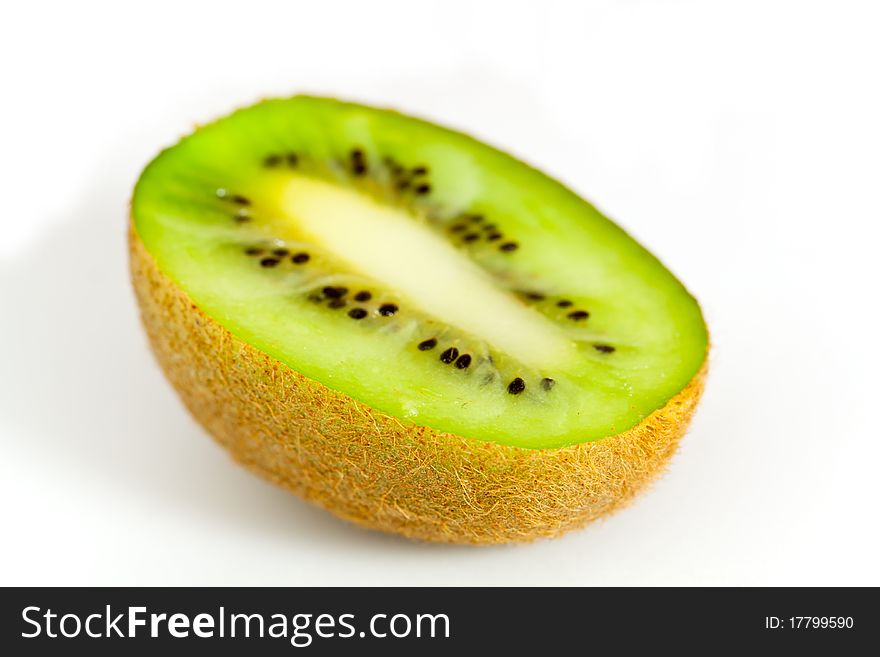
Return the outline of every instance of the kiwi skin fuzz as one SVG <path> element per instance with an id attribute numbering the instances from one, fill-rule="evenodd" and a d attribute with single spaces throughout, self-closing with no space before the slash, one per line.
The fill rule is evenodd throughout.
<path id="1" fill-rule="evenodd" d="M 427 541 L 466 544 L 492 544 L 529 541 L 543 537 L 555 537 L 623 507 L 664 470 L 688 426 L 703 390 L 706 363 L 682 391 L 635 427 L 602 440 L 553 449 L 527 449 L 471 439 L 417 425 L 384 414 L 300 374 L 239 339 L 203 312 L 157 265 L 130 224 L 129 239 L 131 275 L 143 323 L 160 366 L 195 419 L 242 464 L 280 486 L 358 525 Z"/>

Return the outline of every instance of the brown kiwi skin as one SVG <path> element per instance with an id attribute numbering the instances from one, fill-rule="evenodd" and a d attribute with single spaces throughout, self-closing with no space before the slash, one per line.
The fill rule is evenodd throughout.
<path id="1" fill-rule="evenodd" d="M 526 449 L 471 439 L 417 425 L 384 414 L 300 374 L 239 339 L 206 314 L 160 269 L 130 224 L 129 241 L 131 275 L 143 323 L 157 361 L 195 419 L 242 464 L 288 490 L 358 525 L 426 541 L 469 544 L 499 544 L 559 536 L 625 506 L 664 470 L 688 426 L 702 393 L 707 369 L 706 362 L 682 391 L 632 429 L 603 439 L 555 449 Z"/>

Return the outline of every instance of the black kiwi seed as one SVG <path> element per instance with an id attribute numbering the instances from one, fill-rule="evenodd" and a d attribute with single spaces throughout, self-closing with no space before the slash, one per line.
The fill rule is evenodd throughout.
<path id="1" fill-rule="evenodd" d="M 537 292 L 525 292 L 524 295 L 527 299 L 536 301 L 540 301 L 545 299 L 545 295 L 541 293 Z"/>
<path id="2" fill-rule="evenodd" d="M 450 233 L 451 232 L 455 233 L 464 231 L 467 227 L 466 225 L 462 224 L 455 224 L 457 225 L 453 225 L 450 229 Z"/>
<path id="3" fill-rule="evenodd" d="M 401 180 L 396 183 L 396 188 L 401 191 L 403 191 L 410 187 L 410 182 L 407 180 Z"/>
<path id="4" fill-rule="evenodd" d="M 362 308 L 353 308 L 348 312 L 348 316 L 354 319 L 361 319 L 367 316 L 367 311 Z"/>
<path id="5" fill-rule="evenodd" d="M 561 308 L 565 308 L 569 307 L 573 305 L 573 302 L 569 300 L 565 299 L 558 301 L 556 305 Z"/>
<path id="6" fill-rule="evenodd" d="M 261 255 L 265 251 L 261 248 L 257 247 L 249 247 L 244 250 L 244 254 L 251 256 Z"/>
<path id="7" fill-rule="evenodd" d="M 544 390 L 550 391 L 555 385 L 555 380 L 551 378 L 543 378 L 541 384 Z"/>
<path id="8" fill-rule="evenodd" d="M 288 152 L 286 155 L 286 159 L 288 166 L 293 167 L 297 166 L 299 159 L 297 154 L 293 152 Z"/>
<path id="9" fill-rule="evenodd" d="M 295 254 L 290 260 L 295 264 L 303 264 L 309 261 L 311 257 L 306 253 L 303 252 Z"/>
<path id="10" fill-rule="evenodd" d="M 593 344 L 594 348 L 601 353 L 612 353 L 616 350 L 613 346 L 605 344 Z"/>
<path id="11" fill-rule="evenodd" d="M 431 186 L 426 183 L 422 183 L 414 188 L 414 192 L 418 195 L 423 195 L 428 194 L 431 190 Z"/>
<path id="12" fill-rule="evenodd" d="M 382 304 L 379 308 L 379 314 L 383 316 L 391 316 L 395 314 L 399 309 L 397 305 L 391 303 Z"/>
<path id="13" fill-rule="evenodd" d="M 482 226 L 483 230 L 487 232 L 497 232 L 496 230 L 497 226 L 494 224 L 486 224 Z"/>
<path id="14" fill-rule="evenodd" d="M 282 159 L 281 155 L 273 154 L 264 158 L 263 162 L 264 166 L 269 167 L 276 167 L 281 164 Z"/>
<path id="15" fill-rule="evenodd" d="M 459 369 L 465 369 L 470 365 L 472 358 L 469 354 L 463 354 L 457 359 L 455 363 L 455 367 Z"/>
<path id="16" fill-rule="evenodd" d="M 525 383 L 523 379 L 519 377 L 515 377 L 509 384 L 507 388 L 508 393 L 515 395 L 522 393 L 525 389 Z"/>
<path id="17" fill-rule="evenodd" d="M 488 234 L 487 239 L 489 241 L 495 241 L 502 238 L 502 234 L 495 232 Z"/>
<path id="18" fill-rule="evenodd" d="M 589 312 L 581 310 L 570 312 L 567 316 L 571 319 L 577 321 L 584 320 L 589 317 Z"/>
<path id="19" fill-rule="evenodd" d="M 246 214 L 241 213 L 234 215 L 233 219 L 237 223 L 241 224 L 242 223 L 246 223 L 251 221 L 251 217 Z"/>
<path id="20" fill-rule="evenodd" d="M 251 203 L 249 199 L 243 196 L 239 195 L 234 195 L 229 199 L 235 204 L 247 206 Z"/>
<path id="21" fill-rule="evenodd" d="M 369 291 L 359 291 L 354 297 L 355 301 L 364 302 L 368 301 L 373 297 Z"/>
<path id="22" fill-rule="evenodd" d="M 327 305 L 330 308 L 336 309 L 344 307 L 348 304 L 344 299 L 334 298 L 329 301 Z"/>
<path id="23" fill-rule="evenodd" d="M 469 243 L 475 241 L 479 239 L 479 235 L 475 233 L 468 233 L 470 234 L 466 234 L 463 238 L 463 241 Z"/>
<path id="24" fill-rule="evenodd" d="M 506 242 L 500 245 L 499 249 L 504 252 L 510 252 L 514 251 L 518 248 L 518 244 L 515 242 Z"/>
<path id="25" fill-rule="evenodd" d="M 411 171 L 412 175 L 422 175 L 427 174 L 428 170 L 427 167 L 419 165 L 421 166 L 419 166 L 414 167 Z"/>
<path id="26" fill-rule="evenodd" d="M 418 349 L 421 351 L 427 351 L 433 349 L 437 344 L 437 339 L 431 338 L 423 341 L 418 344 Z"/>
<path id="27" fill-rule="evenodd" d="M 325 297 L 334 299 L 343 297 L 348 291 L 348 288 L 342 287 L 326 286 L 328 287 L 324 287 L 322 291 Z"/>
<path id="28" fill-rule="evenodd" d="M 362 161 L 364 157 L 364 154 L 362 150 L 357 148 L 351 150 L 350 156 L 353 161 Z"/>
<path id="29" fill-rule="evenodd" d="M 454 347 L 450 347 L 441 353 L 440 358 L 441 361 L 446 364 L 450 364 L 458 358 L 459 354 L 458 349 Z"/>
<path id="30" fill-rule="evenodd" d="M 364 175 L 367 171 L 367 167 L 365 163 L 361 161 L 355 161 L 352 166 L 352 170 L 355 175 L 360 176 Z"/>
<path id="31" fill-rule="evenodd" d="M 484 219 L 483 215 L 477 214 L 475 214 L 470 216 L 470 220 L 475 223 L 479 223 L 483 221 Z"/>
<path id="32" fill-rule="evenodd" d="M 261 266 L 269 268 L 274 267 L 279 263 L 279 260 L 273 257 L 266 257 L 261 260 L 260 263 Z"/>
<path id="33" fill-rule="evenodd" d="M 282 248 L 277 248 L 272 251 L 273 255 L 280 257 L 285 257 L 289 254 L 289 250 L 286 248 L 280 247 Z"/>

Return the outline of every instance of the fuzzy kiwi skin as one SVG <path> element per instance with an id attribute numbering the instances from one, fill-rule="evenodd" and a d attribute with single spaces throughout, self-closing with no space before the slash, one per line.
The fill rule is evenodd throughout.
<path id="1" fill-rule="evenodd" d="M 281 486 L 343 518 L 363 526 L 428 541 L 473 544 L 520 542 L 560 535 L 622 507 L 663 471 L 687 428 L 702 393 L 706 363 L 682 391 L 632 429 L 604 439 L 556 449 L 526 449 L 470 439 L 416 425 L 388 416 L 302 375 L 237 338 L 205 313 L 158 267 L 131 225 L 129 235 L 131 274 L 144 325 L 158 362 L 196 420 L 242 464 Z"/>

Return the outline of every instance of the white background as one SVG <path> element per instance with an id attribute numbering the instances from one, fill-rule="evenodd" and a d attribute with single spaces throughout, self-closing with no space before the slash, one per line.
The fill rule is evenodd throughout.
<path id="1" fill-rule="evenodd" d="M 0 125 L 0 506 L 0 584 L 880 584 L 878 384 L 878 223 L 880 219 L 880 15 L 877 2 L 476 2 L 153 2 L 12 3 L 2 12 Z M 127 202 L 137 175 L 154 153 L 199 123 L 265 96 L 307 91 L 388 105 L 467 130 L 545 169 L 590 199 L 661 257 L 701 300 L 713 335 L 712 371 L 704 403 L 667 476 L 628 510 L 559 541 L 479 549 L 418 544 L 354 528 L 272 487 L 236 466 L 189 418 L 147 351 L 128 283 L 124 242 Z"/>

